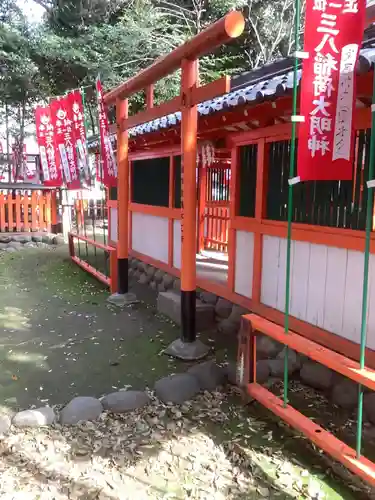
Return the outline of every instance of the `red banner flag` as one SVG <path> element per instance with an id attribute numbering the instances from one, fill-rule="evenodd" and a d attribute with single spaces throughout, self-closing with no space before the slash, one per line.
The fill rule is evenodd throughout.
<path id="1" fill-rule="evenodd" d="M 299 124 L 298 163 L 298 175 L 301 181 L 312 180 L 351 180 L 353 172 L 353 119 L 355 108 L 355 70 L 363 35 L 365 18 L 366 0 L 308 0 L 306 4 L 306 14 L 304 51 L 308 53 L 308 58 L 303 62 L 300 115 L 304 116 L 304 123 Z"/>
<path id="2" fill-rule="evenodd" d="M 76 90 L 68 94 L 68 98 L 69 106 L 72 110 L 72 117 L 74 125 L 74 142 L 77 153 L 78 165 L 82 176 L 89 185 L 90 183 L 90 173 L 87 149 L 86 135 L 83 104 L 82 97 L 80 90 Z"/>
<path id="3" fill-rule="evenodd" d="M 56 154 L 60 168 L 64 175 L 65 182 L 68 189 L 81 189 L 79 174 L 77 164 L 77 157 L 75 148 L 73 144 L 73 123 L 70 116 L 68 102 L 66 98 L 59 98 L 54 100 L 50 103 L 51 115 L 55 133 L 55 138 Z"/>
<path id="4" fill-rule="evenodd" d="M 45 186 L 58 187 L 62 186 L 62 175 L 59 164 L 56 159 L 54 135 L 54 129 L 51 118 L 50 107 L 37 107 L 35 111 L 36 131 L 37 138 L 40 156 L 41 166 L 44 179 Z"/>
<path id="5" fill-rule="evenodd" d="M 107 115 L 102 96 L 103 92 L 101 83 L 99 79 L 97 79 L 96 84 L 98 107 L 100 134 L 100 156 L 102 167 L 102 171 L 103 183 L 108 187 L 114 187 L 117 183 L 117 165 L 110 139 L 109 125 Z"/>

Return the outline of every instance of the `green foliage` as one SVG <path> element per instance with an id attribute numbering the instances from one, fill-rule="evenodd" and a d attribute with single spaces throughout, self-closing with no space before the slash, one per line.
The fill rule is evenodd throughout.
<path id="1" fill-rule="evenodd" d="M 30 26 L 14 0 L 0 0 L 0 101 L 7 102 L 13 109 L 22 106 L 27 110 L 37 101 L 55 95 L 60 95 L 72 88 L 94 84 L 96 75 L 100 74 L 105 88 L 109 88 L 132 76 L 219 18 L 231 9 L 242 9 L 246 20 L 245 33 L 239 40 L 200 60 L 200 75 L 203 83 L 214 79 L 225 73 L 229 74 L 249 70 L 293 51 L 292 28 L 294 11 L 293 0 L 79 0 L 33 0 L 45 9 L 44 19 L 38 26 Z M 179 93 L 179 75 L 172 75 L 156 85 L 156 101 L 160 102 Z M 88 89 L 87 96 L 91 122 L 95 122 L 95 91 Z M 144 95 L 136 95 L 131 103 L 135 111 L 143 103 Z"/>

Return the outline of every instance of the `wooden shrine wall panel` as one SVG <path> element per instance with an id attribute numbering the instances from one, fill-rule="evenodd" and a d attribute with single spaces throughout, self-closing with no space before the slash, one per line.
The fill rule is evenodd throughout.
<path id="1" fill-rule="evenodd" d="M 109 239 L 114 242 L 118 242 L 118 218 L 117 207 L 111 207 L 110 210 L 110 230 Z"/>
<path id="2" fill-rule="evenodd" d="M 235 270 L 234 291 L 238 294 L 252 299 L 253 276 L 254 244 L 254 234 L 246 231 L 236 231 L 236 251 Z"/>
<path id="3" fill-rule="evenodd" d="M 139 253 L 148 256 L 165 263 L 168 263 L 168 218 L 146 214 L 145 213 L 133 212 L 132 215 L 132 231 L 131 235 L 132 239 L 132 249 Z"/>
<path id="4" fill-rule="evenodd" d="M 176 269 L 181 269 L 181 221 L 179 220 L 174 220 L 173 223 L 173 267 L 178 268 Z"/>
<path id="5" fill-rule="evenodd" d="M 363 252 L 305 242 L 292 241 L 291 264 L 291 289 L 290 312 L 292 316 L 357 343 L 360 341 L 361 303 L 363 279 Z M 265 305 L 283 311 L 285 307 L 286 247 L 286 239 L 265 235 L 263 239 L 261 301 Z M 372 253 L 370 259 L 370 283 L 368 329 L 367 347 L 375 349 L 375 257 Z"/>

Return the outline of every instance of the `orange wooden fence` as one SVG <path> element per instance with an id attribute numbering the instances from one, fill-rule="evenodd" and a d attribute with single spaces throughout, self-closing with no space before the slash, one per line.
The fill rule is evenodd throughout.
<path id="1" fill-rule="evenodd" d="M 51 192 L 31 191 L 24 190 L 15 194 L 11 191 L 0 191 L 0 232 L 12 232 L 51 231 Z"/>
<path id="2" fill-rule="evenodd" d="M 220 252 L 227 253 L 228 249 L 229 212 L 229 202 L 207 202 L 205 210 L 205 230 L 204 245 L 205 249 L 215 250 Z"/>

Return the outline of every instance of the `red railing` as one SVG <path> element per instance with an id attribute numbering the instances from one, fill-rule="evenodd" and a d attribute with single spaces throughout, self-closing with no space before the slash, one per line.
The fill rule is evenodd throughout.
<path id="1" fill-rule="evenodd" d="M 69 243 L 69 251 L 72 261 L 89 273 L 101 282 L 110 288 L 111 292 L 117 291 L 117 255 L 116 248 L 103 243 L 101 243 L 90 238 L 74 233 L 68 233 Z M 77 256 L 76 253 L 75 240 L 84 242 L 87 246 L 90 245 L 97 249 L 99 249 L 109 253 L 109 264 L 110 262 L 109 276 L 100 270 L 95 268 L 92 264 L 84 260 L 81 256 Z M 86 258 L 88 255 L 87 250 L 86 252 Z"/>

